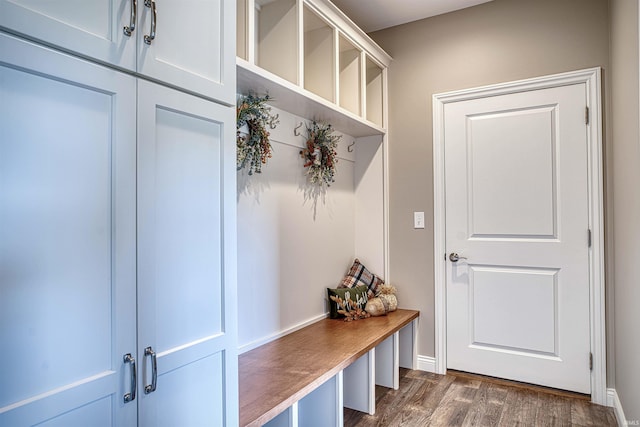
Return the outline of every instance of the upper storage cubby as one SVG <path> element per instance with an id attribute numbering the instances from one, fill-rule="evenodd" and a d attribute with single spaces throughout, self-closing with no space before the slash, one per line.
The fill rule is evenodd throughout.
<path id="1" fill-rule="evenodd" d="M 298 83 L 298 6 L 296 0 L 255 0 L 255 30 L 256 34 L 255 49 L 255 61 L 258 66 L 275 74 L 293 83 Z"/>
<path id="2" fill-rule="evenodd" d="M 361 51 L 343 36 L 341 35 L 339 39 L 339 95 L 340 93 L 339 105 L 357 115 L 361 115 L 361 95 L 362 91 L 361 78 Z M 382 126 L 381 122 L 377 125 Z"/>
<path id="3" fill-rule="evenodd" d="M 247 2 L 244 0 L 238 0 L 236 4 L 236 53 L 237 57 L 248 61 L 247 42 L 247 27 L 248 17 Z"/>
<path id="4" fill-rule="evenodd" d="M 329 122 L 338 130 L 356 137 L 386 134 L 386 69 L 392 59 L 329 0 L 237 0 L 237 92 L 245 93 L 270 94 L 275 106 L 300 116 Z"/>
<path id="5" fill-rule="evenodd" d="M 366 60 L 366 119 L 381 126 L 383 125 L 383 105 L 384 97 L 383 68 L 367 57 Z"/>
<path id="6" fill-rule="evenodd" d="M 330 101 L 334 102 L 335 85 L 334 60 L 334 29 L 327 23 L 307 7 L 305 5 L 303 14 L 304 34 L 304 88 Z"/>

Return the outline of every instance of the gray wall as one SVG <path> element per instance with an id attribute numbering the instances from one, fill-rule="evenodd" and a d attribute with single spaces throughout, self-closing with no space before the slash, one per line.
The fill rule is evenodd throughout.
<path id="1" fill-rule="evenodd" d="M 605 203 L 607 258 L 607 302 L 608 385 L 616 388 L 628 420 L 640 420 L 640 369 L 637 364 L 640 352 L 640 179 L 638 2 L 634 0 L 497 0 L 472 8 L 376 32 L 371 35 L 394 59 L 389 72 L 389 98 L 390 121 L 389 142 L 390 186 L 390 279 L 399 289 L 398 296 L 403 306 L 420 309 L 422 314 L 418 350 L 420 355 L 434 356 L 433 229 L 417 230 L 412 229 L 412 211 L 425 211 L 427 225 L 433 221 L 432 117 L 431 96 L 436 93 L 598 66 L 604 69 L 605 161 Z"/>
<path id="2" fill-rule="evenodd" d="M 640 138 L 638 124 L 640 113 L 639 109 L 638 2 L 634 0 L 611 0 L 611 65 L 610 116 L 609 123 L 612 146 L 612 164 L 610 176 L 612 182 L 613 202 L 613 237 L 614 244 L 612 262 L 615 287 L 614 334 L 611 340 L 615 348 L 615 387 L 628 420 L 640 420 L 640 314 Z"/>
<path id="3" fill-rule="evenodd" d="M 390 214 L 390 280 L 398 289 L 398 299 L 403 307 L 420 309 L 421 314 L 418 354 L 434 357 L 434 297 L 433 262 L 433 218 L 432 119 L 432 94 L 598 66 L 606 69 L 609 58 L 608 2 L 603 0 L 496 0 L 478 6 L 373 33 L 372 37 L 394 58 L 389 70 L 389 124 Z M 427 229 L 413 230 L 413 211 L 424 211 Z"/>

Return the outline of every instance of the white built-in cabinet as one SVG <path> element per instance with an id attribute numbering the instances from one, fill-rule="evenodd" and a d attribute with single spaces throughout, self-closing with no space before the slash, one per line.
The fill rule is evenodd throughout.
<path id="1" fill-rule="evenodd" d="M 230 104 L 235 104 L 235 51 L 232 47 L 234 31 L 228 24 L 234 22 L 234 2 L 229 0 L 111 0 L 71 1 L 0 0 L 0 28 L 31 39 L 132 72 L 136 72 L 149 78 L 213 99 Z"/>
<path id="2" fill-rule="evenodd" d="M 0 426 L 156 426 L 195 425 L 223 426 L 238 424 L 237 379 L 235 115 L 228 103 L 235 101 L 234 61 L 225 59 L 234 49 L 232 0 L 159 2 L 156 38 L 150 46 L 133 40 L 149 30 L 150 9 L 137 1 L 137 24 L 130 41 L 121 29 L 130 20 L 130 1 L 53 2 L 1 0 L 0 9 L 0 275 Z M 196 17 L 200 25 L 180 31 L 181 20 Z M 163 32 L 173 40 L 166 47 Z"/>
<path id="3" fill-rule="evenodd" d="M 355 253 L 371 270 L 388 277 L 387 71 L 391 58 L 331 2 L 322 0 L 237 0 L 237 76 L 239 93 L 269 94 L 275 107 L 307 120 L 314 119 L 330 123 L 335 129 L 355 138 L 344 138 L 339 144 L 350 144 L 348 151 L 355 151 L 353 194 L 355 219 Z M 269 422 L 267 426 L 319 426 L 342 425 L 343 406 L 370 413 L 375 412 L 375 384 L 398 388 L 398 366 L 415 368 L 415 321 L 367 353 L 343 371 L 331 378 Z"/>

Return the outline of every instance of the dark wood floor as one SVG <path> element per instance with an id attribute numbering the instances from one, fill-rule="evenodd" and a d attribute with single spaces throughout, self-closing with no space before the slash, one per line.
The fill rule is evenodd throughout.
<path id="1" fill-rule="evenodd" d="M 444 376 L 420 371 L 401 369 L 399 391 L 376 386 L 376 415 L 372 416 L 356 411 L 344 409 L 344 427 L 379 426 L 545 426 L 617 426 L 616 420 L 612 409 L 590 403 L 587 397 L 565 393 L 559 393 L 539 387 L 528 387 L 461 373 L 449 373 Z"/>

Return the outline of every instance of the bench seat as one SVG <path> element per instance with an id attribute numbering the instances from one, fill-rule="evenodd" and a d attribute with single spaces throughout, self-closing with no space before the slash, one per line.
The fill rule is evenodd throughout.
<path id="1" fill-rule="evenodd" d="M 240 355 L 239 360 L 239 406 L 241 426 L 261 426 L 278 415 L 336 375 L 391 336 L 418 318 L 419 311 L 399 309 L 385 316 L 375 317 L 349 322 L 338 319 L 324 319 Z"/>

